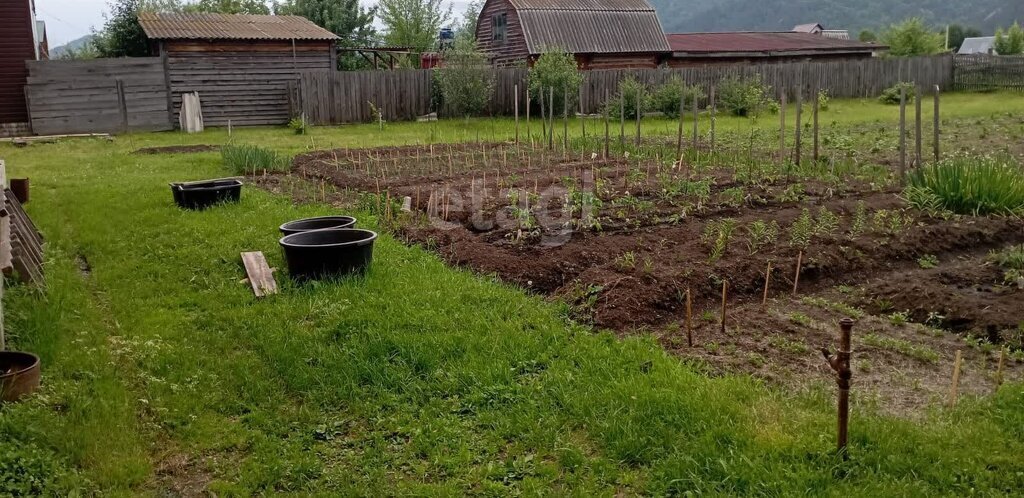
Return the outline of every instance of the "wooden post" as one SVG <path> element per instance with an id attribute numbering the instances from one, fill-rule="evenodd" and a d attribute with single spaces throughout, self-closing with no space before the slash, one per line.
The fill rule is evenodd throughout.
<path id="1" fill-rule="evenodd" d="M 636 145 L 638 148 L 641 144 L 641 129 L 642 99 L 642 88 L 638 87 L 636 95 L 636 104 L 635 108 L 636 114 Z"/>
<path id="2" fill-rule="evenodd" d="M 935 85 L 934 90 L 934 100 L 933 123 L 933 147 L 934 159 L 936 163 L 940 160 L 940 89 L 939 85 Z"/>
<path id="3" fill-rule="evenodd" d="M 693 116 L 692 147 L 696 150 L 698 143 L 698 136 L 699 132 L 698 125 L 699 124 L 698 119 L 699 115 L 698 100 L 695 94 L 693 101 Z"/>
<path id="4" fill-rule="evenodd" d="M 898 172 L 900 185 L 903 185 L 905 180 L 907 152 L 906 147 L 906 88 L 901 86 L 900 91 L 899 128 L 899 153 L 900 157 L 899 162 L 899 170 Z"/>
<path id="5" fill-rule="evenodd" d="M 626 97 L 620 88 L 619 103 L 620 101 L 620 146 L 624 147 L 625 141 L 624 137 L 625 103 L 625 99 Z"/>
<path id="6" fill-rule="evenodd" d="M 780 122 L 779 145 L 779 161 L 783 163 L 786 159 L 786 145 L 785 141 L 786 137 L 786 111 L 787 99 L 785 91 L 783 90 L 780 96 Z"/>
<path id="7" fill-rule="evenodd" d="M 723 280 L 722 285 L 722 298 L 721 319 L 720 330 L 723 335 L 726 331 L 727 304 L 727 281 Z"/>
<path id="8" fill-rule="evenodd" d="M 962 350 L 957 350 L 954 361 L 953 370 L 948 402 L 950 407 L 955 407 L 957 403 L 959 384 L 962 360 Z"/>
<path id="9" fill-rule="evenodd" d="M 710 131 L 710 150 L 713 156 L 715 151 L 716 139 L 716 109 L 717 105 L 716 100 L 716 86 L 712 85 L 710 88 Z"/>
<path id="10" fill-rule="evenodd" d="M 766 305 L 769 289 L 772 266 L 770 260 L 767 265 L 765 281 L 762 302 L 762 306 Z"/>
<path id="11" fill-rule="evenodd" d="M 812 110 L 813 118 L 813 160 L 816 165 L 819 161 L 820 155 L 819 128 L 819 121 L 820 103 L 818 97 L 818 92 L 812 96 L 813 100 Z"/>
<path id="12" fill-rule="evenodd" d="M 564 91 L 563 114 L 563 150 L 566 154 L 569 148 L 568 127 L 568 110 L 569 106 L 568 93 L 568 87 L 566 87 Z"/>
<path id="13" fill-rule="evenodd" d="M 584 144 L 586 144 L 586 121 L 584 118 L 584 113 L 585 113 L 583 101 L 583 88 L 582 84 L 579 88 L 579 94 L 578 98 L 579 102 L 579 116 L 581 127 L 581 133 Z M 581 146 L 581 154 L 585 146 L 586 145 Z"/>
<path id="14" fill-rule="evenodd" d="M 687 287 L 686 294 L 686 317 L 685 321 L 686 329 L 687 334 L 688 346 L 692 348 L 693 346 L 692 321 L 692 300 L 691 291 L 689 287 Z"/>
<path id="15" fill-rule="evenodd" d="M 519 102 L 518 85 L 514 85 L 514 100 L 515 130 L 515 143 L 518 147 L 519 143 Z"/>
<path id="16" fill-rule="evenodd" d="M 685 95 L 681 95 L 679 106 L 679 116 L 677 140 L 676 157 L 680 164 L 682 164 L 682 147 L 685 106 Z"/>
<path id="17" fill-rule="evenodd" d="M 915 167 L 920 167 L 923 161 L 922 152 L 922 132 L 923 128 L 922 119 L 922 89 L 919 87 L 915 87 L 915 161 L 914 163 Z"/>
<path id="18" fill-rule="evenodd" d="M 543 92 L 543 88 L 541 88 L 540 95 L 540 108 L 541 112 L 542 132 L 542 139 L 541 141 L 543 149 L 543 144 L 546 140 L 547 134 L 547 123 L 546 106 L 545 102 L 546 100 Z"/>
<path id="19" fill-rule="evenodd" d="M 549 122 L 548 123 L 548 140 L 549 150 L 553 150 L 553 121 L 554 117 L 553 104 L 553 94 L 554 88 L 550 86 L 549 90 L 548 115 Z"/>
<path id="20" fill-rule="evenodd" d="M 802 263 L 802 251 L 799 251 L 795 274 L 794 279 L 793 292 L 792 290 L 793 295 L 796 295 L 798 290 L 798 286 Z"/>
<path id="21" fill-rule="evenodd" d="M 604 119 L 605 130 L 604 147 L 604 159 L 608 159 L 609 155 L 609 119 L 608 98 L 608 91 L 606 88 L 605 92 Z"/>
<path id="22" fill-rule="evenodd" d="M 526 133 L 530 144 L 532 149 L 533 141 L 530 126 L 530 116 L 531 112 L 530 107 L 530 96 L 529 87 L 528 84 L 525 88 L 526 122 Z"/>
<path id="23" fill-rule="evenodd" d="M 117 95 L 119 109 L 120 111 L 122 132 L 127 133 L 129 129 L 128 118 L 128 114 L 123 80 L 119 79 L 115 79 L 115 87 Z"/>
<path id="24" fill-rule="evenodd" d="M 801 164 L 802 144 L 802 101 L 803 103 L 802 87 L 798 87 L 796 95 L 796 116 L 795 136 L 794 163 L 798 168 Z"/>
<path id="25" fill-rule="evenodd" d="M 1006 350 L 1005 346 L 1000 348 L 1000 353 L 997 365 L 996 377 L 995 378 L 997 388 L 1002 385 L 1003 381 L 1003 371 L 1006 355 Z M 0 342 L 0 350 L 3 350 L 2 342 Z M 2 330 L 0 330 L 0 337 L 2 337 Z"/>

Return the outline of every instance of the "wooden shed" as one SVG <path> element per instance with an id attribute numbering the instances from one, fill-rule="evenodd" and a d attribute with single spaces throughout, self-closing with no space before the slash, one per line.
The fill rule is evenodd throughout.
<path id="1" fill-rule="evenodd" d="M 206 125 L 222 126 L 231 123 L 237 125 L 281 124 L 289 120 L 295 106 L 289 87 L 305 70 L 333 70 L 336 66 L 336 35 L 299 16 L 236 15 L 220 14 L 173 14 L 141 13 L 138 20 L 152 43 L 152 51 L 163 58 L 172 108 L 178 113 L 182 93 L 199 92 Z"/>
<path id="2" fill-rule="evenodd" d="M 679 67 L 726 64 L 774 63 L 871 59 L 876 54 L 888 49 L 885 45 L 829 38 L 821 35 L 802 32 L 721 32 L 717 33 L 687 33 L 666 35 L 673 52 L 665 61 L 669 67 Z"/>
<path id="3" fill-rule="evenodd" d="M 503 66 L 524 62 L 531 63 L 542 53 L 552 50 L 561 50 L 574 54 L 581 69 L 654 68 L 670 50 L 655 10 L 646 0 L 487 0 L 481 9 L 476 30 L 477 43 L 491 58 L 493 64 Z"/>
<path id="4" fill-rule="evenodd" d="M 0 136 L 7 136 L 29 134 L 29 114 L 23 89 L 28 77 L 27 61 L 38 60 L 38 47 L 36 37 L 37 24 L 34 18 L 34 0 L 0 0 Z"/>

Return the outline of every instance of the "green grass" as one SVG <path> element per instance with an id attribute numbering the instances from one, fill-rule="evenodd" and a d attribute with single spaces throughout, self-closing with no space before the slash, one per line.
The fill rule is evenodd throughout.
<path id="1" fill-rule="evenodd" d="M 221 156 L 225 166 L 236 174 L 263 174 L 269 172 L 287 171 L 290 167 L 291 158 L 272 150 L 252 145 L 243 145 L 229 144 L 221 147 Z"/>
<path id="2" fill-rule="evenodd" d="M 955 155 L 933 164 L 926 165 L 912 172 L 908 177 L 910 189 L 907 193 L 908 201 L 921 208 L 937 207 L 954 213 L 974 215 L 995 213 L 1000 214 L 1018 214 L 1024 211 L 1024 169 L 1014 158 L 1002 157 Z"/>
<path id="3" fill-rule="evenodd" d="M 899 353 L 909 357 L 930 363 L 936 363 L 939 358 L 938 353 L 929 347 L 924 345 L 915 344 L 909 341 L 901 339 L 883 336 L 873 333 L 867 333 L 860 340 L 866 345 Z"/>
<path id="4" fill-rule="evenodd" d="M 38 353 L 44 361 L 45 388 L 27 402 L 0 407 L 0 493 L 68 495 L 74 491 L 111 495 L 160 494 L 184 482 L 200 482 L 221 495 L 265 493 L 480 495 L 536 494 L 585 495 L 701 493 L 723 495 L 878 495 L 1001 494 L 1024 488 L 1024 395 L 1019 384 L 1007 384 L 991 399 L 966 399 L 954 411 L 937 410 L 914 422 L 878 415 L 854 397 L 849 463 L 833 454 L 834 418 L 832 389 L 818 388 L 799 395 L 738 375 L 709 377 L 665 353 L 650 336 L 622 338 L 565 322 L 560 306 L 480 276 L 447 267 L 432 254 L 382 235 L 372 270 L 363 278 L 296 286 L 280 273 L 282 294 L 257 301 L 244 283 L 240 251 L 263 250 L 273 267 L 284 268 L 275 228 L 285 220 L 334 212 L 326 205 L 293 205 L 291 200 L 247 187 L 241 203 L 197 213 L 174 208 L 166 183 L 222 176 L 226 169 L 217 153 L 140 157 L 129 153 L 140 146 L 228 142 L 224 129 L 200 134 L 138 134 L 107 141 L 86 139 L 16 148 L 0 144 L 11 177 L 30 176 L 34 198 L 27 208 L 47 236 L 47 287 L 40 294 L 21 287 L 4 296 L 12 346 Z M 317 127 L 300 137 L 285 128 L 235 129 L 235 139 L 291 154 L 307 148 L 473 138 L 462 120 L 432 124 L 391 123 L 382 135 L 375 126 Z M 976 96 L 948 96 L 947 104 L 963 99 L 965 115 L 996 104 Z M 836 113 L 864 105 L 866 120 L 881 105 L 835 101 Z M 373 216 L 356 211 L 362 227 L 375 227 Z M 510 122 L 496 121 L 496 135 L 509 136 Z M 176 473 L 156 472 L 176 461 Z"/>

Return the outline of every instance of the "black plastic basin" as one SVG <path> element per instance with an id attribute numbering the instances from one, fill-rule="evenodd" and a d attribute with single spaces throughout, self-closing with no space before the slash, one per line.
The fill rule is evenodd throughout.
<path id="1" fill-rule="evenodd" d="M 304 280 L 337 277 L 364 272 L 372 262 L 374 242 L 378 236 L 375 232 L 361 229 L 322 229 L 303 232 L 283 237 L 280 241 L 290 275 L 297 280 Z"/>
<path id="2" fill-rule="evenodd" d="M 290 235 L 308 231 L 324 229 L 344 229 L 353 228 L 357 221 L 355 218 L 347 216 L 323 216 L 298 220 L 286 223 L 280 226 L 279 230 L 284 235 Z"/>
<path id="3" fill-rule="evenodd" d="M 207 181 L 180 183 L 172 183 L 171 188 L 175 203 L 181 208 L 198 210 L 205 209 L 215 204 L 240 201 L 242 182 L 234 179 L 220 179 Z"/>

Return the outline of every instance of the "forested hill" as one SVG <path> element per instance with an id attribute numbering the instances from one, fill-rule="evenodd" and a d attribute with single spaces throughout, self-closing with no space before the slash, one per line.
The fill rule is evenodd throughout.
<path id="1" fill-rule="evenodd" d="M 878 29 L 910 17 L 919 17 L 936 26 L 954 23 L 981 29 L 985 34 L 991 34 L 998 27 L 1010 26 L 1015 19 L 1024 23 L 1024 0 L 650 0 L 657 10 L 664 28 L 667 33 L 742 30 L 788 30 L 798 24 L 820 22 L 828 29 L 849 29 L 854 36 L 862 29 Z"/>

